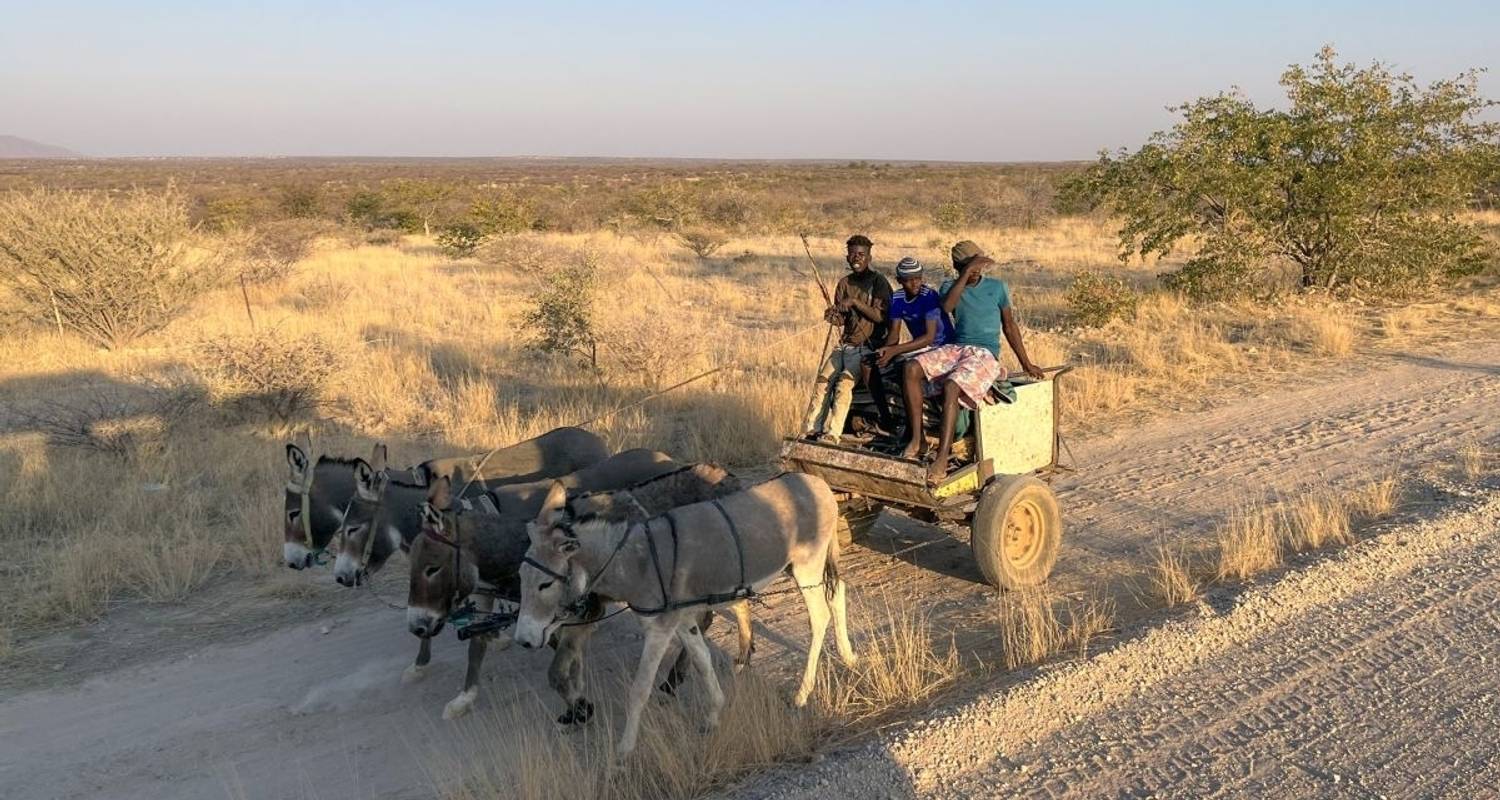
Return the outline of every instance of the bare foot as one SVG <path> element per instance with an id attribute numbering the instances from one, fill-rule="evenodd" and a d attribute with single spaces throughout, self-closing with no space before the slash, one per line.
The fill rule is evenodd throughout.
<path id="1" fill-rule="evenodd" d="M 900 458 L 910 459 L 914 460 L 918 458 L 925 446 L 925 442 L 913 440 L 907 444 L 900 454 Z"/>
<path id="2" fill-rule="evenodd" d="M 935 458 L 928 470 L 927 480 L 929 485 L 934 487 L 940 484 L 946 478 L 947 468 L 947 457 L 939 458 Z"/>

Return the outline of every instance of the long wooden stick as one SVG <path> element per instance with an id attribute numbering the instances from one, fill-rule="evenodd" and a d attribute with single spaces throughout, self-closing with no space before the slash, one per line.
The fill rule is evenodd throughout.
<path id="1" fill-rule="evenodd" d="M 817 265 L 816 261 L 811 253 L 809 244 L 805 233 L 798 233 L 799 237 L 804 245 L 804 249 L 811 264 L 816 282 L 817 282 L 825 300 L 830 306 L 833 305 L 832 297 L 822 277 Z"/>

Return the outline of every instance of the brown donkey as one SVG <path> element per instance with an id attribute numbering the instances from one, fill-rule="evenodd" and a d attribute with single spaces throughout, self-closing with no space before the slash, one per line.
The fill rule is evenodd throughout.
<path id="1" fill-rule="evenodd" d="M 764 589 L 783 573 L 792 576 L 807 608 L 811 630 L 808 658 L 794 702 L 803 706 L 813 690 L 820 650 L 831 617 L 839 653 L 846 666 L 858 662 L 848 639 L 844 582 L 838 576 L 837 505 L 826 482 L 814 476 L 792 472 L 727 497 L 680 507 L 640 524 L 601 518 L 568 522 L 565 489 L 555 486 L 528 532 L 530 543 L 520 571 L 522 603 L 514 637 L 525 648 L 539 647 L 566 622 L 573 608 L 590 594 L 629 605 L 641 619 L 647 636 L 628 697 L 625 727 L 617 752 L 626 755 L 636 746 L 642 710 L 650 695 L 660 661 L 675 637 L 698 668 L 710 700 L 707 725 L 715 726 L 724 701 L 696 615 L 703 606 L 722 605 Z"/>

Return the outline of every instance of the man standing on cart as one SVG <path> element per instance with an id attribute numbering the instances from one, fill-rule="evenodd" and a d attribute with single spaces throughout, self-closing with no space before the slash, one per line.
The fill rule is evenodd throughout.
<path id="1" fill-rule="evenodd" d="M 939 291 L 943 296 L 942 310 L 954 318 L 954 341 L 913 356 L 904 369 L 904 386 L 910 436 L 902 456 L 917 459 L 927 447 L 922 422 L 924 396 L 943 396 L 942 426 L 938 446 L 929 467 L 928 482 L 935 486 L 946 477 L 959 406 L 974 410 L 987 401 L 991 386 L 1007 374 L 1000 362 L 999 334 L 1003 331 L 1025 373 L 1038 381 L 1045 376 L 1030 360 L 1014 317 L 1006 282 L 983 274 L 985 269 L 995 265 L 973 241 L 964 240 L 953 246 L 951 256 L 959 277 L 943 284 Z"/>
<path id="2" fill-rule="evenodd" d="M 870 368 L 868 357 L 871 353 L 870 345 L 884 343 L 887 333 L 887 314 L 892 292 L 889 280 L 871 267 L 871 240 L 862 235 L 855 235 L 847 240 L 846 260 L 851 272 L 838 282 L 831 305 L 824 313 L 829 324 L 842 325 L 841 338 L 820 371 L 819 380 L 827 383 L 822 401 L 812 409 L 804 427 L 808 439 L 837 443 L 841 438 L 857 381 L 865 379 Z"/>

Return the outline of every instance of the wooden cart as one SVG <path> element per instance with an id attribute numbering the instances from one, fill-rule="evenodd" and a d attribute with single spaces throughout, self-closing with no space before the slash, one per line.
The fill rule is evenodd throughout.
<path id="1" fill-rule="evenodd" d="M 974 414 L 969 437 L 970 460 L 935 487 L 928 487 L 924 464 L 850 445 L 838 445 L 787 438 L 781 452 L 782 467 L 819 476 L 829 483 L 840 499 L 842 542 L 847 543 L 865 534 L 887 505 L 933 522 L 964 524 L 969 528 L 973 556 L 988 583 L 1012 590 L 1044 582 L 1055 564 L 1062 535 L 1062 517 L 1049 481 L 1058 471 L 1058 379 L 1066 368 L 1039 382 L 1014 382 L 1015 402 L 985 405 Z"/>

